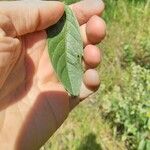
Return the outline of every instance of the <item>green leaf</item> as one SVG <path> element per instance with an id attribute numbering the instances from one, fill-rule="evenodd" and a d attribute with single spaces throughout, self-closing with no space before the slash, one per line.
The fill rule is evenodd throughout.
<path id="1" fill-rule="evenodd" d="M 67 91 L 73 96 L 78 96 L 79 94 L 82 80 L 83 72 L 81 61 L 83 53 L 83 44 L 80 33 L 78 21 L 77 20 L 71 9 L 67 6 L 65 8 L 65 12 L 63 16 L 58 23 L 48 29 L 48 49 L 49 55 L 55 71 L 59 79 L 62 83 Z"/>
<path id="2" fill-rule="evenodd" d="M 146 148 L 146 142 L 144 138 L 142 141 L 140 141 L 139 145 L 138 150 L 145 150 Z"/>
<path id="3" fill-rule="evenodd" d="M 146 146 L 146 150 L 149 150 L 150 148 L 150 140 L 147 140 Z"/>

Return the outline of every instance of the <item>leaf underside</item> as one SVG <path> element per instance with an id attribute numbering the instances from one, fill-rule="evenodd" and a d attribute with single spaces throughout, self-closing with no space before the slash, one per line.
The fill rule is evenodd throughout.
<path id="1" fill-rule="evenodd" d="M 66 90 L 73 96 L 77 96 L 79 95 L 82 81 L 83 71 L 81 60 L 82 60 L 83 48 L 83 44 L 80 33 L 79 26 L 79 25 L 76 18 L 71 9 L 67 6 L 65 8 L 65 12 L 63 16 L 59 21 L 59 22 L 51 27 L 47 29 L 48 37 L 48 48 L 49 56 L 50 58 L 55 71 L 59 79 L 63 85 Z"/>

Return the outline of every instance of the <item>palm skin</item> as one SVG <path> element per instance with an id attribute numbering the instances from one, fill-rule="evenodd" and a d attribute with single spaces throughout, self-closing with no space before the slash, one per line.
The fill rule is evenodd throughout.
<path id="1" fill-rule="evenodd" d="M 5 119 L 4 123 L 0 125 L 3 126 L 0 137 L 4 137 L 3 134 L 8 137 L 8 142 L 12 137 L 9 135 L 13 135 L 13 137 L 18 136 L 18 130 L 20 135 L 23 136 L 23 140 L 27 141 L 32 139 L 38 140 L 36 146 L 49 137 L 59 126 L 66 117 L 69 112 L 69 97 L 67 93 L 63 87 L 57 79 L 52 67 L 45 49 L 46 43 L 46 35 L 44 31 L 39 32 L 31 34 L 21 38 L 22 43 L 21 45 L 25 52 L 28 53 L 23 53 L 15 66 L 13 70 L 9 76 L 16 76 L 11 79 L 6 81 L 5 84 L 7 90 L 7 94 L 1 90 L 1 97 L 5 93 L 7 97 L 1 100 L 4 102 L 1 109 Z M 30 138 L 25 138 L 30 132 Z M 57 109 L 58 116 L 54 114 Z M 40 139 L 36 139 L 38 134 L 41 140 Z M 40 128 L 40 130 L 37 129 L 37 124 Z M 31 132 L 37 132 L 33 134 L 33 138 Z M 22 137 L 19 138 L 19 140 L 22 140 Z M 8 130 L 10 127 L 12 130 Z M 24 132 L 23 130 L 28 130 Z M 32 127 L 29 125 L 32 124 Z M 23 141 L 18 142 L 22 143 Z M 27 129 L 23 129 L 26 127 Z M 7 146 L 7 140 L 6 143 Z"/>
<path id="2" fill-rule="evenodd" d="M 79 103 L 80 99 L 84 99 L 91 94 L 93 90 L 89 89 L 85 86 L 82 87 L 80 97 L 76 98 L 71 98 L 65 90 L 62 85 L 58 80 L 51 63 L 47 53 L 46 32 L 42 30 L 35 32 L 22 35 L 17 38 L 5 36 L 0 40 L 0 42 L 4 43 L 2 47 L 7 50 L 10 55 L 5 56 L 7 60 L 3 59 L 1 72 L 2 76 L 4 72 L 6 72 L 4 77 L 3 75 L 1 80 L 0 89 L 0 149 L 4 149 L 10 150 L 14 149 L 21 150 L 36 150 L 46 142 L 50 136 L 54 133 L 67 117 L 71 109 Z M 86 41 L 85 35 L 82 34 L 83 40 L 86 46 L 91 43 Z M 98 87 L 99 83 L 96 81 L 95 85 L 91 85 L 92 88 Z M 8 48 L 8 42 L 11 47 L 15 47 L 14 49 Z M 85 30 L 81 25 L 81 33 Z M 95 78 L 97 76 L 93 73 Z M 95 55 L 97 54 L 95 51 Z M 90 88 L 90 82 L 89 85 Z"/>

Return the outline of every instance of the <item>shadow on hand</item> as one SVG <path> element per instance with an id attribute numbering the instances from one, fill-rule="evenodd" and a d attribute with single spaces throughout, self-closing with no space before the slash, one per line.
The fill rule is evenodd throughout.
<path id="1" fill-rule="evenodd" d="M 67 102 L 68 95 L 66 92 L 54 91 L 47 91 L 49 92 L 44 92 L 40 94 L 35 102 L 35 103 L 28 114 L 25 118 L 24 122 L 19 132 L 19 135 L 16 142 L 16 150 L 26 150 L 39 149 L 50 137 L 58 128 L 61 125 L 68 115 Z"/>
<path id="2" fill-rule="evenodd" d="M 27 94 L 30 89 L 31 86 L 33 81 L 33 77 L 35 70 L 32 59 L 27 55 L 25 53 L 24 59 L 23 57 L 21 58 L 20 59 L 12 72 L 11 72 L 2 89 L 0 89 L 0 112 L 8 107 L 13 104 L 20 100 Z"/>
<path id="3" fill-rule="evenodd" d="M 96 139 L 96 135 L 93 133 L 88 134 L 83 140 L 82 139 L 80 146 L 76 149 L 79 150 L 102 150 L 101 145 L 97 143 Z"/>
<path id="4" fill-rule="evenodd" d="M 4 110 L 5 109 L 11 105 L 15 103 L 25 96 L 29 91 L 33 81 L 32 82 L 35 71 L 35 67 L 33 61 L 30 57 L 26 52 L 23 47 L 22 54 L 20 57 L 20 58 L 10 74 L 7 79 L 7 82 L 4 83 L 4 85 L 0 91 L 0 111 Z M 65 24 L 66 18 L 65 13 L 62 18 L 56 24 L 52 26 L 47 29 L 47 38 L 51 39 L 52 38 L 57 36 L 62 31 Z M 24 48 L 31 48 L 36 43 L 43 40 L 46 37 L 44 36 L 37 36 L 35 41 L 32 44 L 32 42 L 26 47 Z M 23 39 L 23 41 L 27 41 L 25 40 Z M 52 51 L 55 49 L 51 49 Z M 9 95 L 9 97 L 6 96 Z M 56 29 L 57 27 L 57 31 Z M 10 97 L 12 98 L 9 98 Z"/>

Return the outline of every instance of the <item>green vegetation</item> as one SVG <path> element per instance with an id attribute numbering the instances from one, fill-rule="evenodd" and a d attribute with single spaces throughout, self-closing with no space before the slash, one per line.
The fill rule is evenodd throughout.
<path id="1" fill-rule="evenodd" d="M 53 66 L 59 78 L 59 79 L 67 91 L 73 96 L 78 96 L 80 93 L 80 89 L 82 81 L 83 72 L 82 61 L 83 47 L 83 43 L 80 32 L 79 24 L 73 12 L 70 7 L 66 6 L 65 9 L 65 14 L 58 23 L 47 29 L 48 37 L 48 49 L 49 55 L 51 58 Z"/>
<path id="2" fill-rule="evenodd" d="M 107 23 L 107 36 L 104 42 L 98 46 L 103 50 L 103 60 L 102 65 L 98 68 L 102 82 L 101 87 L 97 93 L 81 104 L 71 113 L 66 121 L 50 140 L 42 149 L 63 150 L 130 150 L 150 150 L 150 14 L 150 0 L 124 0 L 120 1 L 114 0 L 105 0 L 106 6 L 106 10 L 103 16 Z M 68 0 L 67 3 L 76 2 L 72 0 Z"/>
<path id="3" fill-rule="evenodd" d="M 117 1 L 113 2 L 110 1 L 106 1 L 106 6 L 108 7 L 104 15 L 108 25 L 108 34 L 107 38 L 101 47 L 105 50 L 104 53 L 104 59 L 103 64 L 100 70 L 103 82 L 101 88 L 101 94 L 97 95 L 98 99 L 100 102 L 100 113 L 103 119 L 108 122 L 111 126 L 113 132 L 113 136 L 119 140 L 123 141 L 126 149 L 133 150 L 139 149 L 140 150 L 150 150 L 150 84 L 150 26 L 149 28 L 150 20 L 150 10 L 147 8 L 150 8 L 150 1 Z"/>

